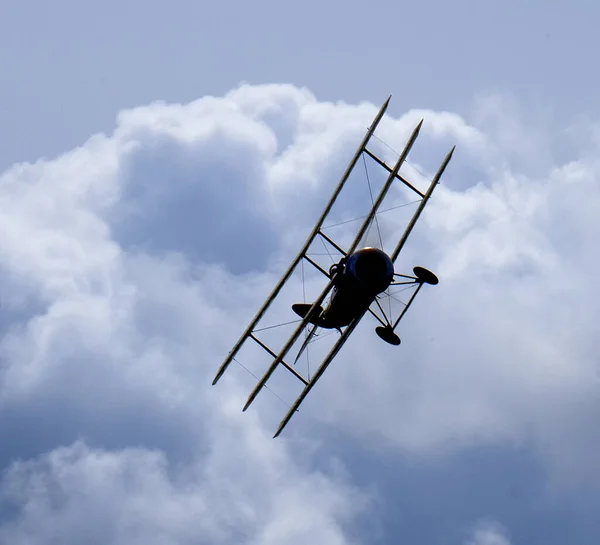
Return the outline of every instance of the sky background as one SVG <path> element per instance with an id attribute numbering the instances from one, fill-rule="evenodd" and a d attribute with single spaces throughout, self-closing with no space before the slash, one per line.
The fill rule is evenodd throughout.
<path id="1" fill-rule="evenodd" d="M 410 107 L 426 107 L 470 114 L 474 97 L 500 91 L 516 98 L 527 116 L 547 116 L 561 127 L 576 120 L 600 115 L 595 66 L 599 40 L 596 29 L 600 8 L 595 2 L 489 0 L 444 2 L 321 2 L 314 0 L 291 4 L 268 0 L 252 2 L 200 2 L 176 0 L 168 3 L 131 0 L 94 3 L 59 0 L 53 3 L 6 0 L 0 8 L 0 99 L 5 106 L 0 111 L 0 167 L 9 166 L 12 162 L 56 155 L 81 143 L 93 132 L 112 130 L 116 111 L 157 100 L 186 102 L 205 95 L 221 95 L 243 81 L 251 83 L 284 82 L 308 87 L 320 100 L 372 101 L 379 104 L 390 92 L 396 96 L 390 112 L 397 115 Z"/>
<path id="2" fill-rule="evenodd" d="M 591 2 L 510 2 L 330 3 L 309 1 L 293 5 L 277 2 L 203 4 L 195 2 L 3 2 L 0 11 L 0 222 L 5 239 L 0 243 L 0 544 L 317 544 L 596 545 L 600 540 L 600 467 L 598 325 L 600 125 L 597 66 L 599 6 Z M 234 365 L 216 388 L 209 385 L 219 364 L 298 248 L 377 109 L 390 92 L 394 97 L 378 135 L 398 151 L 420 118 L 426 122 L 404 173 L 423 187 L 451 145 L 458 144 L 454 158 L 399 263 L 404 272 L 421 263 L 440 275 L 440 286 L 423 290 L 403 327 L 401 348 L 383 346 L 366 320 L 279 440 L 270 438 L 286 408 L 266 391 L 245 414 L 240 411 L 255 380 Z M 369 196 L 358 175 L 339 214 L 358 214 Z M 403 209 L 380 224 L 392 245 L 408 216 Z M 269 362 L 249 351 L 243 361 L 257 374 Z M 292 386 L 278 374 L 274 387 L 289 397 Z M 393 205 L 407 198 L 397 187 L 392 193 Z M 287 301 L 272 319 L 288 319 Z M 289 301 L 302 294 L 295 276 Z M 318 277 L 310 277 L 309 291 L 319 290 Z M 391 162 L 394 153 L 374 143 Z M 337 235 L 351 236 L 351 225 Z"/>

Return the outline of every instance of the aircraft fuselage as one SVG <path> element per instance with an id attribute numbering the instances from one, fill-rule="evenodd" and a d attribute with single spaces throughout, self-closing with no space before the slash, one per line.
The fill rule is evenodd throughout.
<path id="1" fill-rule="evenodd" d="M 389 256 L 379 249 L 367 247 L 357 251 L 343 259 L 337 264 L 332 267 L 331 272 L 335 277 L 333 293 L 329 303 L 325 309 L 317 308 L 314 317 L 309 321 L 326 329 L 339 329 L 348 325 L 357 317 L 366 311 L 379 293 L 385 291 L 392 281 L 394 273 L 393 263 Z M 291 308 L 302 317 L 308 312 L 311 304 L 296 304 Z"/>

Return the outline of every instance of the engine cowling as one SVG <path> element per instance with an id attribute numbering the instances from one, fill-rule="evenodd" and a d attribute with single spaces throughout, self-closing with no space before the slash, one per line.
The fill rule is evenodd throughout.
<path id="1" fill-rule="evenodd" d="M 346 272 L 354 278 L 365 288 L 370 292 L 376 294 L 383 292 L 389 286 L 393 279 L 394 271 L 394 267 L 390 257 L 381 250 L 376 248 L 368 247 L 355 252 L 348 258 L 346 266 Z"/>

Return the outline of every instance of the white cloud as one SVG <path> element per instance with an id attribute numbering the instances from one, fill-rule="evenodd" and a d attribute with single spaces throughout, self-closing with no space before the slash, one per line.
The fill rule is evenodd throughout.
<path id="1" fill-rule="evenodd" d="M 221 98 L 207 97 L 186 105 L 154 104 L 120 113 L 114 135 L 99 135 L 55 160 L 15 166 L 0 176 L 3 313 L 0 374 L 0 429 L 6 429 L 0 456 L 5 466 L 17 457 L 30 460 L 8 468 L 1 490 L 16 514 L 1 527 L 10 543 L 45 543 L 55 539 L 77 543 L 96 528 L 101 543 L 163 542 L 300 543 L 321 535 L 324 543 L 354 543 L 349 519 L 368 512 L 368 502 L 340 473 L 315 470 L 313 455 L 323 438 L 313 426 L 317 421 L 345 431 L 351 440 L 370 438 L 375 447 L 386 444 L 418 457 L 446 452 L 446 448 L 482 444 L 529 443 L 555 473 L 568 479 L 584 478 L 596 471 L 594 419 L 598 409 L 595 323 L 598 315 L 596 240 L 600 193 L 595 185 L 599 164 L 586 152 L 534 179 L 513 168 L 506 136 L 472 126 L 455 114 L 419 111 L 383 121 L 381 137 L 399 148 L 420 116 L 427 118 L 412 163 L 431 173 L 451 145 L 458 143 L 457 155 L 399 263 L 405 270 L 422 263 L 440 274 L 440 286 L 424 290 L 401 327 L 402 347 L 383 347 L 366 320 L 279 441 L 269 439 L 285 408 L 265 391 L 246 414 L 240 410 L 254 380 L 235 366 L 215 388 L 209 386 L 218 365 L 297 248 L 376 111 L 376 106 L 320 103 L 306 90 L 274 85 L 259 87 L 244 86 Z M 353 214 L 364 200 L 357 189 L 346 203 Z M 398 224 L 386 219 L 384 232 L 397 236 Z M 243 361 L 259 372 L 257 358 Z M 520 139 L 518 122 L 509 129 Z"/>
<path id="2" fill-rule="evenodd" d="M 512 545 L 505 533 L 504 529 L 499 525 L 492 522 L 486 521 L 477 525 L 473 532 L 472 538 L 467 543 L 467 545 Z"/>
<path id="3" fill-rule="evenodd" d="M 235 453 L 224 451 L 225 442 L 218 440 L 211 446 L 211 453 L 197 462 L 182 468 L 170 463 L 163 453 L 137 448 L 109 452 L 90 448 L 81 443 L 58 449 L 33 461 L 16 463 L 10 467 L 2 482 L 2 502 L 20 515 L 0 528 L 0 538 L 3 543 L 84 543 L 123 544 L 196 543 L 200 542 L 221 543 L 305 543 L 312 536 L 318 536 L 322 543 L 349 543 L 337 524 L 352 515 L 361 504 L 360 497 L 343 485 L 333 486 L 330 479 L 319 474 L 301 475 L 278 447 L 268 450 L 261 446 L 259 437 L 252 437 L 240 429 L 247 450 Z"/>

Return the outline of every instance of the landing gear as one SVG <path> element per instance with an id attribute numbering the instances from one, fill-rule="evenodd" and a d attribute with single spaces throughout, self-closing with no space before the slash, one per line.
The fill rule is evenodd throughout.
<path id="1" fill-rule="evenodd" d="M 383 340 L 388 343 L 395 346 L 400 345 L 401 341 L 397 334 L 394 331 L 391 326 L 377 326 L 376 331 L 377 335 Z"/>
<path id="2" fill-rule="evenodd" d="M 436 275 L 432 272 L 425 268 L 420 266 L 413 267 L 413 271 L 417 279 L 422 283 L 426 283 L 432 285 L 438 285 L 439 281 Z"/>
<path id="3" fill-rule="evenodd" d="M 419 266 L 414 266 L 413 271 L 415 276 L 412 280 L 416 280 L 416 288 L 401 314 L 393 324 L 389 323 L 386 325 L 376 327 L 376 333 L 381 339 L 389 344 L 397 346 L 402 342 L 394 330 L 412 303 L 417 294 L 424 284 L 435 285 L 439 284 L 439 280 L 434 273 L 423 267 Z M 414 282 L 399 282 L 399 284 L 410 284 Z M 403 275 L 398 275 L 401 276 L 407 276 Z"/>

